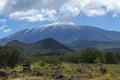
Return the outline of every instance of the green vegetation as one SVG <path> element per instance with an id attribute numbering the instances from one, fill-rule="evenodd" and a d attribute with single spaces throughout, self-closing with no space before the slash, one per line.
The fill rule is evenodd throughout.
<path id="1" fill-rule="evenodd" d="M 110 52 L 102 52 L 94 48 L 87 48 L 82 50 L 78 52 L 69 53 L 56 55 L 52 55 L 48 54 L 50 55 L 45 54 L 37 56 L 26 56 L 21 53 L 21 52 L 14 48 L 6 46 L 2 47 L 0 47 L 0 62 L 1 60 L 0 64 L 1 62 L 0 66 L 7 67 L 7 66 L 9 67 L 13 67 L 18 64 L 21 64 L 21 62 L 24 63 L 30 63 L 39 62 L 41 64 L 47 63 L 50 64 L 57 65 L 63 62 L 74 63 L 93 63 L 91 64 L 99 63 L 112 64 L 116 64 L 120 63 L 120 53 Z"/>
<path id="2" fill-rule="evenodd" d="M 43 65 L 47 63 L 48 64 L 55 65 L 56 66 L 61 64 L 63 62 L 56 56 L 41 56 L 39 62 L 40 60 L 40 65 Z"/>
<path id="3" fill-rule="evenodd" d="M 118 80 L 120 79 L 120 64 L 119 66 L 120 60 L 120 53 L 110 52 L 102 52 L 94 48 L 86 48 L 78 52 L 75 52 L 56 55 L 49 55 L 45 54 L 37 56 L 30 56 L 32 55 L 26 56 L 21 53 L 21 52 L 14 48 L 6 46 L 2 46 L 4 47 L 0 47 L 0 68 L 6 68 L 7 72 L 8 72 L 9 76 L 8 75 L 9 80 L 15 80 L 20 79 L 25 80 L 29 79 L 30 80 L 45 80 L 50 79 L 57 80 L 80 80 L 78 79 L 85 80 L 100 80 L 98 79 L 105 80 L 109 80 L 113 79 Z M 23 72 L 22 70 L 23 68 L 21 64 L 24 64 L 22 63 L 27 63 L 31 64 L 30 67 L 31 68 L 30 72 Z"/>
<path id="4" fill-rule="evenodd" d="M 39 62 L 35 62 L 37 63 L 32 64 L 31 71 L 27 72 L 23 73 L 25 72 L 20 73 L 18 72 L 22 69 L 21 68 L 17 68 L 16 72 L 13 73 L 15 74 L 10 74 L 9 76 L 9 80 L 119 80 L 120 78 L 120 69 L 120 65 L 110 64 L 98 65 L 100 64 L 88 64 L 78 63 L 80 64 L 67 63 L 63 62 L 63 63 L 56 66 L 55 65 L 51 65 L 47 63 L 46 62 L 44 66 L 39 65 Z M 13 72 L 11 71 L 16 69 L 11 69 L 10 72 Z M 18 67 L 20 67 L 19 65 Z"/>
<path id="5" fill-rule="evenodd" d="M 120 53 L 110 52 L 102 52 L 94 48 L 88 48 L 84 49 L 78 52 L 73 53 L 65 54 L 59 56 L 60 59 L 66 62 L 75 63 L 100 63 L 113 64 L 120 63 Z"/>
<path id="6" fill-rule="evenodd" d="M 118 61 L 120 58 L 120 57 L 117 57 L 117 54 L 110 52 L 106 52 L 105 57 L 105 63 L 107 63 L 111 64 L 109 63 L 113 64 L 118 63 Z"/>
<path id="7" fill-rule="evenodd" d="M 49 39 L 45 39 L 31 44 L 24 43 L 16 40 L 8 43 L 7 46 L 11 46 L 18 49 L 18 50 L 27 55 L 34 55 L 38 56 L 42 54 L 52 55 L 56 54 L 60 54 L 69 52 L 73 52 L 75 51 L 67 47 L 55 40 L 51 38 L 47 38 Z"/>
<path id="8" fill-rule="evenodd" d="M 11 47 L 5 46 L 4 47 L 0 47 L 0 67 L 3 68 L 10 67 L 14 67 L 18 64 L 20 64 L 23 60 L 24 57 L 23 54 L 16 49 Z"/>
<path id="9" fill-rule="evenodd" d="M 94 63 L 95 60 L 98 59 L 102 62 L 102 58 L 101 60 L 102 56 L 102 55 L 100 51 L 94 48 L 87 48 L 81 51 L 81 61 L 84 62 L 90 63 Z"/>

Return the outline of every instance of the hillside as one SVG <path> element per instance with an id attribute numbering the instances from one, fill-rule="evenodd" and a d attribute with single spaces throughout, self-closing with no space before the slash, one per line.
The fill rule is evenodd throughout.
<path id="1" fill-rule="evenodd" d="M 78 50 L 80 50 L 87 47 L 91 47 L 95 48 L 106 51 L 106 50 L 109 51 L 109 50 L 112 51 L 112 50 L 115 51 L 119 51 L 118 48 L 120 48 L 120 42 L 115 42 L 101 41 L 93 41 L 81 40 L 78 40 L 74 41 L 69 44 L 66 45 L 73 49 Z"/>
<path id="2" fill-rule="evenodd" d="M 7 46 L 11 46 L 16 48 L 26 54 L 30 55 L 34 55 L 47 54 L 53 54 L 51 55 L 56 54 L 65 53 L 69 52 L 73 52 L 73 50 L 67 47 L 62 44 L 51 38 L 47 38 L 49 39 L 46 39 L 33 43 L 30 44 L 21 42 L 16 40 L 14 41 L 9 42 L 7 45 Z"/>

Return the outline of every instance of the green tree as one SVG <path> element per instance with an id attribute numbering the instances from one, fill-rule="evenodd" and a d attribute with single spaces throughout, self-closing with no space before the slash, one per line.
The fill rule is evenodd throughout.
<path id="1" fill-rule="evenodd" d="M 117 55 L 116 54 L 111 52 L 107 52 L 106 54 L 105 52 L 105 63 L 113 64 L 118 63 Z"/>
<path id="2" fill-rule="evenodd" d="M 23 58 L 24 58 L 22 53 L 20 52 L 16 49 L 11 47 L 5 46 L 4 47 L 0 47 L 0 67 L 4 67 L 2 68 L 8 67 L 12 67 L 12 68 L 16 65 L 22 62 Z"/>
<path id="3" fill-rule="evenodd" d="M 80 63 L 81 62 L 80 53 L 81 52 L 77 52 L 73 53 L 68 53 L 63 55 L 65 56 L 62 56 L 63 60 L 67 62 L 74 63 Z"/>
<path id="4" fill-rule="evenodd" d="M 88 48 L 81 50 L 81 61 L 87 63 L 94 63 L 95 60 L 98 59 L 101 61 L 102 61 L 102 53 L 98 50 L 94 48 Z"/>

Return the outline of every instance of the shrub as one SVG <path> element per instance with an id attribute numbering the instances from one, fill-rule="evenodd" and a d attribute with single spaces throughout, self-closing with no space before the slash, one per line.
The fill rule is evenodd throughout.
<path id="1" fill-rule="evenodd" d="M 108 53 L 105 53 L 105 63 L 112 64 L 118 63 L 118 59 L 115 53 L 110 52 L 106 52 Z"/>
<path id="2" fill-rule="evenodd" d="M 40 62 L 39 60 L 39 65 L 42 66 L 44 66 L 46 63 L 45 62 L 41 60 Z"/>
<path id="3" fill-rule="evenodd" d="M 46 63 L 54 65 L 58 65 L 62 63 L 62 61 L 60 61 L 60 59 L 58 57 L 54 56 L 42 56 L 40 60 L 41 60 L 40 64 L 43 65 Z"/>
<path id="4" fill-rule="evenodd" d="M 12 68 L 16 66 L 16 65 L 21 63 L 24 57 L 23 54 L 16 49 L 11 47 L 5 46 L 4 47 L 0 47 L 0 67 L 4 68 L 8 67 L 12 67 Z"/>
<path id="5" fill-rule="evenodd" d="M 102 53 L 98 50 L 94 48 L 87 48 L 81 51 L 81 61 L 87 63 L 94 63 L 94 62 L 97 58 L 101 61 L 100 62 L 102 61 L 101 55 L 102 57 Z"/>

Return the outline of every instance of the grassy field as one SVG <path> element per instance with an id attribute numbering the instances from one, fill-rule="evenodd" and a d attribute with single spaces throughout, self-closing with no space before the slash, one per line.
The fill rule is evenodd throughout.
<path id="1" fill-rule="evenodd" d="M 6 69 L 6 71 L 8 74 L 8 80 L 120 80 L 120 65 L 118 64 L 86 64 L 80 63 L 82 64 L 78 64 L 64 63 L 64 62 L 60 64 L 55 66 L 56 65 L 46 64 L 42 65 L 38 63 L 31 64 L 31 71 L 26 72 L 22 71 L 23 66 L 18 66 L 13 69 Z"/>

